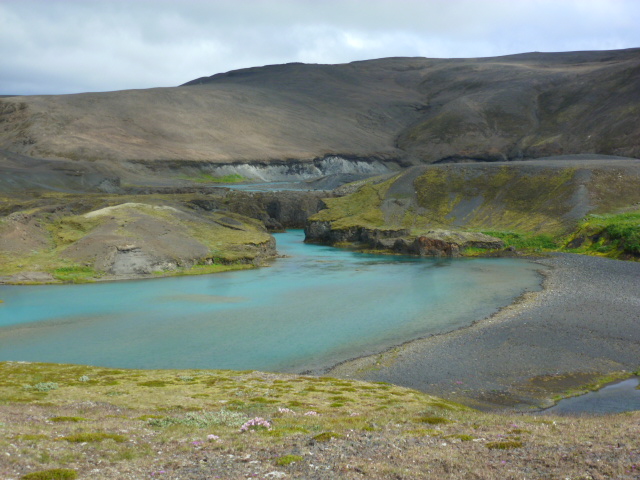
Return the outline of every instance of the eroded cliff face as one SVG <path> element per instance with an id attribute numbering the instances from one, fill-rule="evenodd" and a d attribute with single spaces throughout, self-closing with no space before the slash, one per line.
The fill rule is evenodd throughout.
<path id="1" fill-rule="evenodd" d="M 501 239 L 477 232 L 468 232 L 438 229 L 424 231 L 420 233 L 416 233 L 410 229 L 374 228 L 363 226 L 354 226 L 343 229 L 333 229 L 330 222 L 311 220 L 305 229 L 305 240 L 311 243 L 321 243 L 331 245 L 338 245 L 351 244 L 369 250 L 383 251 L 401 254 L 435 257 L 454 257 L 461 256 L 467 249 L 499 250 L 504 248 L 504 243 Z"/>
<path id="2" fill-rule="evenodd" d="M 326 206 L 323 199 L 333 197 L 332 192 L 316 191 L 294 191 L 260 192 L 228 191 L 220 194 L 202 195 L 189 200 L 188 204 L 194 208 L 209 211 L 221 210 L 234 212 L 252 218 L 259 220 L 271 231 L 281 231 L 288 228 L 304 228 L 310 216 L 314 215 Z"/>
<path id="3" fill-rule="evenodd" d="M 635 209 L 640 201 L 640 160 L 609 157 L 591 158 L 558 157 L 534 161 L 482 164 L 455 164 L 412 167 L 399 174 L 380 177 L 340 188 L 346 195 L 325 199 L 326 208 L 310 218 L 306 229 L 307 241 L 332 244 L 352 243 L 404 253 L 442 252 L 448 256 L 469 248 L 502 249 L 497 238 L 471 238 L 480 231 L 512 232 L 560 237 L 574 230 L 586 215 L 612 213 L 627 209 Z"/>

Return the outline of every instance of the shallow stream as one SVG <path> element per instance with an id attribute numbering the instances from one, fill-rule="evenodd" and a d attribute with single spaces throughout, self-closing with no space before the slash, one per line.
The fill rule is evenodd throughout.
<path id="1" fill-rule="evenodd" d="M 541 412 L 545 414 L 569 415 L 590 414 L 600 414 L 619 413 L 629 411 L 640 410 L 640 392 L 639 388 L 640 378 L 636 377 L 632 377 L 623 381 L 610 384 L 599 390 L 582 395 L 561 400 L 558 404 Z"/>
<path id="2" fill-rule="evenodd" d="M 72 363 L 129 368 L 180 368 L 253 369 L 290 372 L 317 371 L 347 359 L 381 351 L 409 340 L 456 329 L 493 314 L 527 290 L 540 290 L 540 279 L 536 264 L 522 259 L 429 259 L 361 254 L 346 250 L 303 243 L 304 232 L 295 230 L 276 236 L 279 252 L 288 257 L 276 260 L 267 268 L 209 275 L 75 285 L 23 286 L 0 286 L 0 360 Z"/>

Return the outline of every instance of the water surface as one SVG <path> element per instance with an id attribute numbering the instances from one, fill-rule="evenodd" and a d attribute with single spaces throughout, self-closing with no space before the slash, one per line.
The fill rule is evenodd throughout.
<path id="1" fill-rule="evenodd" d="M 536 264 L 520 259 L 423 259 L 411 257 L 369 255 L 328 247 L 304 244 L 302 230 L 276 235 L 279 252 L 289 257 L 274 261 L 272 267 L 210 275 L 76 285 L 22 286 L 0 286 L 0 348 L 0 360 L 14 360 L 88 364 L 128 368 L 189 368 L 254 369 L 297 372 L 324 368 L 347 359 L 380 351 L 408 340 L 455 329 L 492 314 L 527 290 L 538 290 L 540 282 Z"/>
<path id="2" fill-rule="evenodd" d="M 634 377 L 629 379 L 609 385 L 597 391 L 588 393 L 580 396 L 563 399 L 554 406 L 541 412 L 543 413 L 565 415 L 588 414 L 602 414 L 619 413 L 630 411 L 640 410 L 640 391 L 638 388 L 640 378 Z"/>

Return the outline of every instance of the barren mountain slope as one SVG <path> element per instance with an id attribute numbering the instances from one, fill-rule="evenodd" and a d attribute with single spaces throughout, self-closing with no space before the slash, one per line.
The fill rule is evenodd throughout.
<path id="1" fill-rule="evenodd" d="M 391 160 L 410 163 L 465 159 L 499 160 L 566 153 L 600 153 L 640 157 L 640 81 L 640 49 L 602 52 L 537 53 L 478 59 L 389 58 L 338 65 L 289 64 L 246 69 L 194 80 L 180 87 L 57 96 L 12 97 L 0 99 L 0 148 L 34 157 L 106 161 L 112 164 L 133 160 L 132 166 L 160 161 L 164 168 L 176 168 L 175 163 L 187 160 L 208 163 L 309 160 L 336 154 L 348 158 Z"/>

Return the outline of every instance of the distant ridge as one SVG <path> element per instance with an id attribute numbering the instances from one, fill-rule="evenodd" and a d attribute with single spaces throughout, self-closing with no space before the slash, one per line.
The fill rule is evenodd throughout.
<path id="1" fill-rule="evenodd" d="M 468 59 L 390 58 L 332 65 L 294 63 L 242 69 L 195 79 L 179 87 L 55 96 L 6 97 L 0 100 L 0 148 L 33 157 L 110 162 L 183 162 L 228 163 L 309 161 L 335 155 L 350 159 L 376 160 L 404 165 L 465 160 L 496 161 L 582 153 L 640 157 L 640 48 L 612 51 L 545 53 L 534 52 L 500 57 Z"/>

